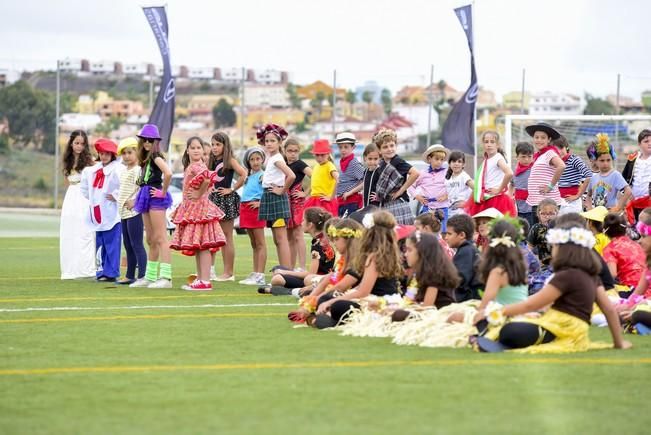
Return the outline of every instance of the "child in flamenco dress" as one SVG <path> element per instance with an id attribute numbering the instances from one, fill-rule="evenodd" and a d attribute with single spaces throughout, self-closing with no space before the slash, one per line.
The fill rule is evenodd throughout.
<path id="1" fill-rule="evenodd" d="M 218 173 L 209 171 L 203 160 L 203 147 L 201 139 L 197 137 L 191 137 L 187 142 L 186 149 L 182 159 L 184 167 L 183 198 L 181 203 L 172 215 L 172 221 L 176 226 L 170 248 L 195 256 L 197 271 L 197 279 L 181 288 L 190 291 L 211 291 L 212 287 L 210 280 L 211 252 L 225 245 L 226 239 L 219 222 L 224 216 L 223 211 L 209 200 L 209 187 L 217 181 Z"/>

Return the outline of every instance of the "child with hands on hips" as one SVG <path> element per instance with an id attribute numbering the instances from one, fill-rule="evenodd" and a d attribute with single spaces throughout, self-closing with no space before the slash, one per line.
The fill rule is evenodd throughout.
<path id="1" fill-rule="evenodd" d="M 246 230 L 249 237 L 251 246 L 253 251 L 253 271 L 248 277 L 238 283 L 248 285 L 265 285 L 265 280 L 264 272 L 267 258 L 266 243 L 264 232 L 266 225 L 266 221 L 258 219 L 258 213 L 261 198 L 264 192 L 262 185 L 262 177 L 264 173 L 262 167 L 264 163 L 266 154 L 261 147 L 252 147 L 247 149 L 244 155 L 243 162 L 248 172 L 246 180 L 243 188 L 240 207 L 240 228 Z"/>
<path id="2" fill-rule="evenodd" d="M 171 195 L 167 190 L 171 181 L 172 173 L 160 148 L 161 138 L 157 126 L 152 124 L 145 124 L 138 135 L 139 140 L 138 153 L 141 169 L 141 173 L 138 183 L 140 187 L 133 209 L 142 214 L 147 242 L 149 246 L 148 260 L 144 279 L 139 279 L 129 287 L 172 288 L 172 278 L 171 255 L 167 236 L 166 209 L 172 205 Z"/>
<path id="3" fill-rule="evenodd" d="M 89 201 L 90 209 L 88 213 L 89 223 L 96 231 L 96 249 L 99 253 L 100 261 L 95 277 L 99 281 L 116 281 L 120 274 L 121 226 L 121 221 L 117 201 L 119 194 L 119 177 L 123 167 L 117 160 L 117 144 L 108 139 L 100 138 L 94 143 L 99 157 L 99 162 L 95 165 L 84 168 L 81 175 L 80 188 L 82 195 Z"/>
<path id="4" fill-rule="evenodd" d="M 272 232 L 274 242 L 276 246 L 279 264 L 285 268 L 289 268 L 291 258 L 286 223 L 292 217 L 289 202 L 288 191 L 296 177 L 285 161 L 281 145 L 288 135 L 284 128 L 275 124 L 268 124 L 257 131 L 258 142 L 264 146 L 267 157 L 266 166 L 262 178 L 262 185 L 265 190 L 260 201 L 258 219 L 266 221 Z"/>
<path id="5" fill-rule="evenodd" d="M 423 160 L 430 165 L 426 171 L 421 172 L 417 180 L 408 190 L 409 194 L 420 202 L 421 208 L 418 214 L 437 211 L 442 212 L 443 218 L 441 222 L 443 231 L 445 232 L 449 209 L 449 203 L 445 177 L 448 170 L 442 165 L 449 151 L 443 145 L 437 144 L 429 147 L 423 154 Z"/>

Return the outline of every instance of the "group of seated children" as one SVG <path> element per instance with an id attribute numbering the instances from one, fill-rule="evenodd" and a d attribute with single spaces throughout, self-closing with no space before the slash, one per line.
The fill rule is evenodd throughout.
<path id="1" fill-rule="evenodd" d="M 591 343 L 588 337 L 589 325 L 599 317 L 608 325 L 616 348 L 627 348 L 632 346 L 622 338 L 620 318 L 641 330 L 649 329 L 650 310 L 644 249 L 634 241 L 624 239 L 614 244 L 626 226 L 617 214 L 605 216 L 604 232 L 612 237 L 612 255 L 600 256 L 595 249 L 596 240 L 584 217 L 572 212 L 543 222 L 546 230 L 534 248 L 545 257 L 545 265 L 551 276 L 536 293 L 530 294 L 530 268 L 525 259 L 523 226 L 528 221 L 507 216 L 494 218 L 487 223 L 486 244 L 480 253 L 473 241 L 476 224 L 466 213 L 448 218 L 445 240 L 436 232 L 441 224 L 432 213 L 415 227 L 399 225 L 391 214 L 383 210 L 371 211 L 360 217 L 361 223 L 351 218 L 334 218 L 327 220 L 328 214 L 324 209 L 306 209 L 304 230 L 313 236 L 311 273 L 298 276 L 286 271 L 278 271 L 272 280 L 273 287 L 260 289 L 263 293 L 290 294 L 295 285 L 294 295 L 300 298 L 299 308 L 289 314 L 290 320 L 323 329 L 335 327 L 349 335 L 393 337 L 394 342 L 401 344 L 471 346 L 484 351 L 518 349 L 522 352 L 571 352 L 606 346 L 602 343 Z M 622 259 L 620 253 L 642 249 L 644 268 L 637 276 L 629 258 Z M 644 284 L 631 293 L 629 287 L 615 286 L 622 276 L 632 281 L 635 275 Z M 651 209 L 639 216 L 650 224 L 640 229 L 651 234 Z M 545 204 L 536 209 L 540 217 L 547 216 Z M 325 245 L 333 246 L 332 257 L 323 258 L 328 250 Z"/>

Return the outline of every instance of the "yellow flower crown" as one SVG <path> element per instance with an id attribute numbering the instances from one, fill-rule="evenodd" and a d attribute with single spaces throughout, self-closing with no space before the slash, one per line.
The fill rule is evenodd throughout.
<path id="1" fill-rule="evenodd" d="M 350 228 L 345 228 L 337 229 L 332 226 L 330 226 L 327 231 L 328 236 L 335 238 L 339 237 L 342 238 L 359 238 L 363 235 L 361 230 L 354 230 Z"/>

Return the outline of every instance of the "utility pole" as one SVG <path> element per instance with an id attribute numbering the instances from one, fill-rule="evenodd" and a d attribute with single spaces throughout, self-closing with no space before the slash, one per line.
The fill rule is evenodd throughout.
<path id="1" fill-rule="evenodd" d="M 433 84 L 434 66 L 432 63 L 430 70 L 430 78 L 428 96 L 428 111 L 427 144 L 428 148 L 431 144 L 431 122 L 433 106 L 433 94 L 432 96 L 433 88 Z"/>

